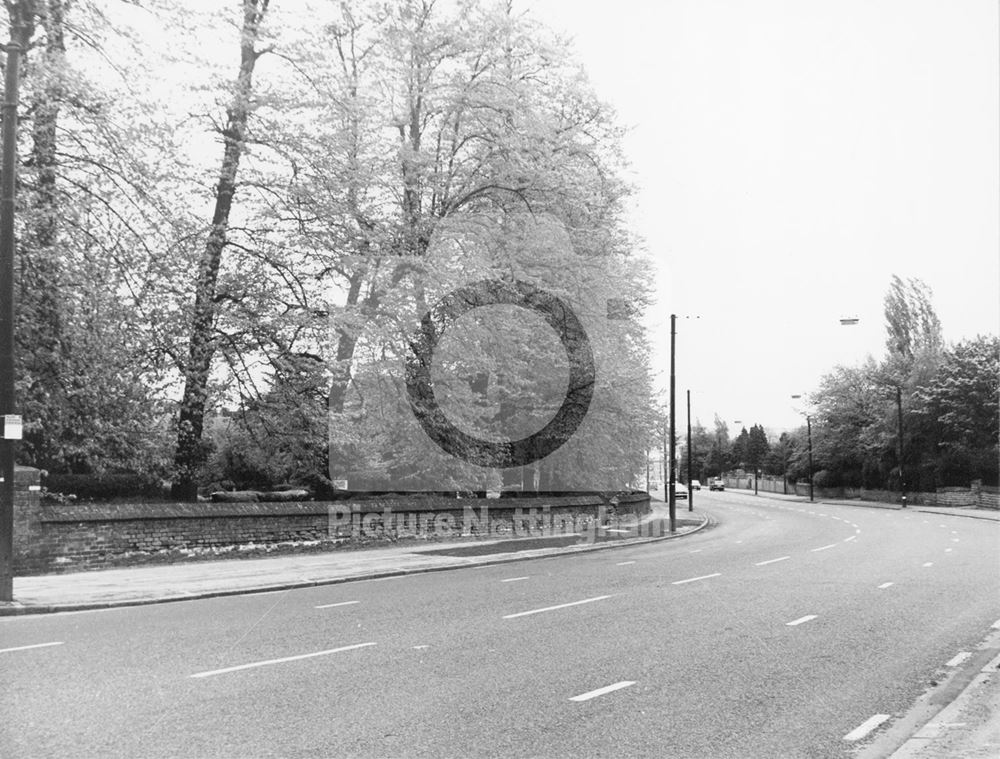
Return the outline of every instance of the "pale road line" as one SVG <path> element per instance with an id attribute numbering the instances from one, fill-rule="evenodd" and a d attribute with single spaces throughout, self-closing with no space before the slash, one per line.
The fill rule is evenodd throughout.
<path id="1" fill-rule="evenodd" d="M 945 549 L 946 554 L 948 552 L 952 552 L 953 550 L 952 548 L 949 548 Z"/>
<path id="2" fill-rule="evenodd" d="M 848 733 L 842 739 L 846 741 L 856 741 L 864 737 L 877 727 L 890 718 L 889 714 L 876 714 Z"/>
<path id="3" fill-rule="evenodd" d="M 520 581 L 530 579 L 529 576 L 521 576 L 517 577 L 502 579 L 501 582 L 504 583 Z"/>
<path id="4" fill-rule="evenodd" d="M 577 601 L 523 612 L 506 615 L 502 619 L 511 619 L 559 609 L 580 605 L 606 599 L 611 597 L 611 595 L 605 595 Z"/>
<path id="5" fill-rule="evenodd" d="M 673 582 L 672 584 L 677 585 L 684 584 L 714 577 L 721 576 L 721 573 L 714 573 L 712 574 L 695 577 Z"/>
<path id="6" fill-rule="evenodd" d="M 581 702 L 615 691 L 634 685 L 636 681 L 622 681 L 617 683 L 576 696 L 570 698 L 569 700 L 577 702 Z"/>
<path id="7" fill-rule="evenodd" d="M 950 667 L 957 666 L 962 663 L 966 660 L 971 656 L 971 652 L 963 652 L 959 652 L 959 653 L 945 664 Z"/>
<path id="8" fill-rule="evenodd" d="M 858 535 L 853 535 L 843 540 L 845 541 L 842 542 L 848 542 L 854 540 L 857 536 Z"/>
<path id="9" fill-rule="evenodd" d="M 922 565 L 924 567 L 929 567 L 933 566 L 933 562 L 927 562 Z"/>
<path id="10" fill-rule="evenodd" d="M 65 643 L 61 641 L 51 642 L 38 644 L 34 644 L 15 647 L 0 649 L 0 653 L 2 653 L 32 649 L 55 646 L 62 645 Z"/>
<path id="11" fill-rule="evenodd" d="M 322 651 L 262 661 L 198 673 L 190 675 L 191 678 L 202 678 L 247 669 L 317 657 L 376 645 L 376 642 L 366 642 Z"/>
<path id="12" fill-rule="evenodd" d="M 836 544 L 830 544 L 825 546 L 813 549 L 811 549 L 812 552 L 816 552 L 826 550 L 832 548 L 836 546 Z"/>
<path id="13" fill-rule="evenodd" d="M 884 589 L 894 585 L 894 582 L 887 582 L 878 586 L 878 589 Z"/>
<path id="14" fill-rule="evenodd" d="M 347 601 L 335 603 L 320 605 L 315 606 L 314 608 L 319 609 L 323 609 L 344 606 L 358 604 L 360 601 L 355 600 L 353 601 Z"/>
<path id="15" fill-rule="evenodd" d="M 694 549 L 689 552 L 691 553 L 697 553 L 702 551 L 704 549 L 700 549 Z"/>
<path id="16" fill-rule="evenodd" d="M 620 562 L 616 563 L 617 566 L 622 566 L 635 564 L 637 562 L 633 560 L 632 561 L 628 561 Z"/>
<path id="17" fill-rule="evenodd" d="M 807 615 L 800 618 L 787 623 L 786 622 L 786 626 L 796 626 L 812 620 L 817 618 L 818 615 Z"/>
<path id="18" fill-rule="evenodd" d="M 755 563 L 755 566 L 762 566 L 778 562 L 789 559 L 790 555 L 778 558 L 764 561 Z"/>

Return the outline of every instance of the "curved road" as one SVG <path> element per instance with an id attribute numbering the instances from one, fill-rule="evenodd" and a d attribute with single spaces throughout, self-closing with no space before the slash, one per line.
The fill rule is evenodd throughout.
<path id="1" fill-rule="evenodd" d="M 970 655 L 1000 616 L 999 525 L 985 520 L 700 491 L 695 506 L 713 515 L 716 525 L 687 538 L 607 551 L 308 589 L 91 612 L 0 618 L 0 756 L 252 757 L 633 756 L 725 759 L 847 757 L 906 712 L 920 694 Z"/>

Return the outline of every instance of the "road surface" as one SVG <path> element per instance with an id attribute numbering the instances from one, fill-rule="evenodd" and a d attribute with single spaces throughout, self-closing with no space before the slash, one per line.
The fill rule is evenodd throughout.
<path id="1" fill-rule="evenodd" d="M 998 523 L 917 512 L 825 505 L 701 490 L 694 504 L 714 517 L 716 525 L 687 538 L 599 552 L 290 591 L 78 613 L 0 618 L 0 756 L 254 757 L 558 757 L 633 756 L 724 759 L 846 757 L 905 712 L 919 695 L 975 648 L 999 616 Z"/>

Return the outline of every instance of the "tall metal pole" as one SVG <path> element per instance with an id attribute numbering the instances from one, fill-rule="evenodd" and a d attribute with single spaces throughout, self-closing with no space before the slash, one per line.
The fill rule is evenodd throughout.
<path id="1" fill-rule="evenodd" d="M 806 415 L 807 425 L 808 447 L 809 479 L 809 494 L 810 502 L 814 501 L 813 468 L 813 453 L 811 435 L 811 420 L 808 414 Z"/>
<path id="2" fill-rule="evenodd" d="M 906 508 L 907 502 L 903 463 L 904 448 L 903 447 L 903 422 L 901 398 L 901 386 L 897 385 L 896 391 L 898 432 L 898 451 L 900 482 L 901 498 L 901 504 L 902 508 Z"/>
<path id="3" fill-rule="evenodd" d="M 675 400 L 675 361 L 676 315 L 671 313 L 670 368 L 670 391 L 669 412 L 670 416 L 669 445 L 669 451 L 670 463 L 668 501 L 670 525 L 670 530 L 673 534 L 676 530 L 676 511 L 675 488 L 676 477 L 675 466 L 676 457 L 675 424 L 676 415 Z"/>
<path id="4" fill-rule="evenodd" d="M 688 482 L 688 500 L 689 512 L 693 511 L 694 489 L 692 486 L 693 473 L 692 464 L 692 444 L 691 421 L 691 393 L 689 389 L 686 391 L 687 403 L 687 460 Z"/>
<path id="5" fill-rule="evenodd" d="M 11 31 L 12 38 L 6 47 L 4 100 L 2 106 L 2 162 L 0 169 L 0 416 L 7 417 L 15 413 L 14 360 L 14 222 L 15 201 L 17 114 L 20 57 L 24 47 L 25 27 L 13 21 Z M 4 438 L 0 440 L 0 474 L 4 480 L 0 484 L 0 602 L 13 602 L 13 557 L 15 440 L 10 437 L 5 423 Z"/>

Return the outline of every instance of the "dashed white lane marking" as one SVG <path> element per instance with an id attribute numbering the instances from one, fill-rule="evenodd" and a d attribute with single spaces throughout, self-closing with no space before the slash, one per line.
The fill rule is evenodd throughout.
<path id="1" fill-rule="evenodd" d="M 510 619 L 556 610 L 603 600 L 611 597 L 610 594 L 591 598 L 573 602 L 511 614 L 503 616 L 503 619 Z"/>
<path id="2" fill-rule="evenodd" d="M 845 539 L 841 542 L 848 542 L 853 540 L 858 536 L 855 534 Z"/>
<path id="3" fill-rule="evenodd" d="M 962 663 L 966 660 L 971 656 L 971 652 L 963 652 L 959 652 L 959 653 L 945 664 L 950 667 L 957 666 Z"/>
<path id="4" fill-rule="evenodd" d="M 791 556 L 784 556 L 778 558 L 764 561 L 755 563 L 755 566 L 762 566 L 778 562 L 789 559 Z"/>
<path id="5" fill-rule="evenodd" d="M 878 589 L 885 589 L 895 584 L 894 582 L 886 582 L 882 584 L 878 586 L 877 585 Z"/>
<path id="6" fill-rule="evenodd" d="M 925 567 L 929 567 L 933 566 L 933 562 L 926 562 L 921 566 Z"/>
<path id="7" fill-rule="evenodd" d="M 633 560 L 629 561 L 618 562 L 616 565 L 618 566 L 622 566 L 634 564 L 637 562 Z"/>
<path id="8" fill-rule="evenodd" d="M 317 657 L 376 645 L 376 642 L 366 642 L 322 651 L 262 661 L 198 673 L 190 675 L 191 678 L 202 678 L 236 671 Z"/>
<path id="9" fill-rule="evenodd" d="M 628 687 L 636 683 L 634 681 L 623 681 L 582 694 L 570 698 L 569 700 L 577 702 L 583 702 L 602 695 Z"/>
<path id="10" fill-rule="evenodd" d="M 786 626 L 796 626 L 812 620 L 817 618 L 818 615 L 807 615 L 792 621 L 786 623 Z"/>
<path id="11" fill-rule="evenodd" d="M 347 601 L 316 606 L 313 608 L 319 609 L 323 609 L 358 604 L 360 601 L 355 600 L 353 601 Z"/>
<path id="12" fill-rule="evenodd" d="M 500 581 L 504 583 L 512 582 L 521 581 L 529 579 L 529 577 L 527 576 L 516 577 L 503 579 Z"/>
<path id="13" fill-rule="evenodd" d="M 954 542 L 960 542 L 960 539 L 958 538 L 952 538 L 951 541 Z"/>
<path id="14" fill-rule="evenodd" d="M 2 653 L 32 649 L 55 646 L 62 645 L 65 643 L 61 641 L 57 641 L 55 642 L 51 642 L 27 645 L 0 649 L 0 653 Z"/>
<path id="15" fill-rule="evenodd" d="M 677 585 L 684 584 L 697 581 L 711 578 L 721 576 L 721 573 L 714 573 L 712 574 L 695 577 L 673 582 L 672 584 Z"/>
<path id="16" fill-rule="evenodd" d="M 856 741 L 864 737 L 877 727 L 890 718 L 889 714 L 876 714 L 871 717 L 853 730 L 843 736 L 843 740 L 848 741 Z"/>
<path id="17" fill-rule="evenodd" d="M 739 540 L 734 542 L 737 544 L 742 544 L 743 542 L 743 540 Z"/>
<path id="18" fill-rule="evenodd" d="M 697 553 L 702 551 L 702 549 L 694 549 L 689 552 L 691 553 Z"/>
<path id="19" fill-rule="evenodd" d="M 430 645 L 417 645 L 413 646 L 413 649 L 418 650 L 428 649 Z"/>
<path id="20" fill-rule="evenodd" d="M 812 552 L 816 552 L 826 550 L 832 548 L 836 546 L 836 544 L 830 544 L 825 546 L 813 549 L 811 549 Z"/>
<path id="21" fill-rule="evenodd" d="M 945 550 L 946 554 L 947 552 L 951 552 L 954 550 L 951 548 L 946 548 Z"/>

